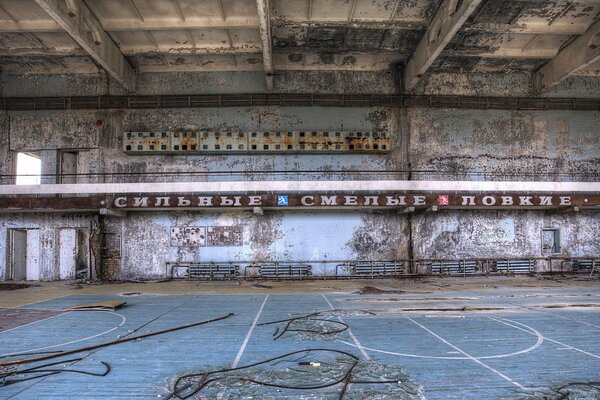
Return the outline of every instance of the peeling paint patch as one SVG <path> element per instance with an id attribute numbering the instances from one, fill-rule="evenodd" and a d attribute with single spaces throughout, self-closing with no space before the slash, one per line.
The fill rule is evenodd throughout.
<path id="1" fill-rule="evenodd" d="M 362 226 L 355 229 L 351 239 L 346 244 L 358 260 L 384 260 L 403 259 L 408 258 L 408 242 L 409 238 L 405 216 L 400 216 L 394 213 L 374 213 L 361 216 Z"/>

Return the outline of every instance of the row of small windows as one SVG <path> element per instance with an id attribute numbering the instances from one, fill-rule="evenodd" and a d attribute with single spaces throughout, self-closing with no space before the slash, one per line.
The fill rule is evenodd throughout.
<path id="1" fill-rule="evenodd" d="M 355 137 L 359 138 L 363 137 L 367 138 L 372 136 L 374 138 L 386 138 L 387 136 L 385 132 L 348 132 L 345 134 L 349 137 Z M 298 133 L 300 137 L 310 136 L 315 137 L 319 136 L 326 137 L 334 136 L 335 137 L 341 137 L 343 132 L 327 132 L 329 131 L 319 132 L 315 131 L 309 132 L 302 131 Z M 168 138 L 168 132 L 138 132 L 136 136 L 140 138 L 147 137 L 155 137 Z M 196 136 L 196 132 L 173 132 L 173 137 L 191 138 Z M 271 133 L 276 137 L 280 137 L 284 135 L 284 132 L 262 132 L 262 137 L 269 137 Z M 217 139 L 222 133 L 227 137 L 234 137 L 234 132 L 212 132 Z M 209 136 L 209 132 L 199 132 L 201 137 L 208 138 Z M 132 138 L 136 134 L 132 132 L 127 132 L 127 138 Z M 259 132 L 250 132 L 251 137 L 258 137 Z M 235 133 L 235 136 L 244 137 L 244 132 Z M 287 132 L 287 137 L 293 137 L 294 132 Z"/>
<path id="2" fill-rule="evenodd" d="M 341 150 L 342 148 L 340 144 L 331 145 L 327 144 L 317 145 L 319 144 L 312 144 L 308 145 L 304 144 L 300 144 L 297 149 L 304 150 L 308 149 L 315 150 L 329 150 L 333 149 L 337 150 Z M 262 150 L 281 150 L 286 148 L 289 150 L 293 150 L 293 145 L 289 145 L 285 146 L 280 144 L 270 145 L 265 143 L 262 147 Z M 172 150 L 177 151 L 198 150 L 197 145 L 193 144 L 194 145 L 174 145 Z M 357 144 L 356 149 L 361 150 L 371 150 L 371 145 L 367 144 Z M 387 145 L 383 144 L 379 146 L 378 144 L 372 144 L 372 150 L 387 150 Z M 209 149 L 209 145 L 202 145 L 202 150 L 221 150 L 222 146 L 218 144 L 215 144 L 213 149 Z M 233 145 L 227 144 L 222 148 L 228 150 L 233 150 Z M 147 150 L 158 150 L 158 147 L 154 145 L 149 145 Z M 137 145 L 135 150 L 144 151 L 144 146 L 142 145 Z M 255 144 L 251 144 L 251 150 L 258 150 L 259 146 Z M 127 144 L 126 151 L 133 151 L 133 146 Z M 236 150 L 244 150 L 244 144 L 239 144 Z M 354 150 L 356 145 L 351 144 L 348 146 L 349 150 Z M 160 150 L 167 150 L 167 145 L 160 145 Z"/>

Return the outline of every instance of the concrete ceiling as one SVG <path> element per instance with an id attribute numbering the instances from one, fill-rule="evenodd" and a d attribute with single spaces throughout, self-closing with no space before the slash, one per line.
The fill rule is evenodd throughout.
<path id="1" fill-rule="evenodd" d="M 458 9 L 470 0 L 133 0 L 0 0 L 0 68 L 6 73 L 91 73 L 105 66 L 101 54 L 90 53 L 88 42 L 103 43 L 99 35 L 106 33 L 129 65 L 137 72 L 207 71 L 300 70 L 384 70 L 393 65 L 408 63 L 429 31 L 445 25 L 431 26 L 448 2 Z M 435 56 L 427 58 L 424 70 L 469 72 L 473 73 L 527 71 L 538 70 L 594 26 L 600 18 L 600 0 L 471 0 L 474 6 L 463 22 L 457 23 Z M 589 76 L 600 76 L 600 62 L 594 54 L 568 73 Z M 49 10 L 53 7 L 75 19 L 82 15 L 86 18 L 71 31 Z M 600 46 L 599 34 L 594 34 L 591 42 L 586 44 L 594 51 Z M 89 9 L 90 15 L 80 12 L 80 7 Z M 90 19 L 100 22 L 96 26 Z"/>

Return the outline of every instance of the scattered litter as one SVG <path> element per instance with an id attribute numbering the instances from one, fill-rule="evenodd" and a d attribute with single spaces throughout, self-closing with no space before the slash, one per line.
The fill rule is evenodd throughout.
<path id="1" fill-rule="evenodd" d="M 409 298 L 403 297 L 405 298 L 350 298 L 345 301 L 352 302 L 409 302 L 444 301 L 467 301 L 478 300 L 478 298 L 460 297 L 453 298 L 443 297 L 414 298 Z"/>
<path id="2" fill-rule="evenodd" d="M 122 296 L 136 296 L 141 295 L 141 292 L 125 292 L 120 295 Z"/>
<path id="3" fill-rule="evenodd" d="M 434 307 L 427 308 L 421 307 L 395 307 L 379 308 L 370 310 L 378 313 L 379 314 L 386 313 L 390 313 L 419 312 L 431 313 L 446 312 L 466 312 L 489 311 L 505 311 L 513 309 L 520 309 L 517 307 L 496 307 L 474 306 L 465 306 L 461 307 L 440 307 L 442 308 Z"/>
<path id="4" fill-rule="evenodd" d="M 235 368 L 215 369 L 180 375 L 176 377 L 170 386 L 169 393 L 165 398 L 190 399 L 248 399 L 252 398 L 264 400 L 287 399 L 318 400 L 341 399 L 351 400 L 366 399 L 414 400 L 422 398 L 422 389 L 416 384 L 398 367 L 370 361 L 364 361 L 350 353 L 331 349 L 309 349 L 289 353 L 248 365 Z M 307 359 L 320 361 L 304 361 Z"/>
<path id="5" fill-rule="evenodd" d="M 269 285 L 267 285 L 263 283 L 256 282 L 252 284 L 251 287 L 255 288 L 268 289 L 272 289 L 273 287 Z"/>
<path id="6" fill-rule="evenodd" d="M 76 305 L 66 308 L 65 307 L 65 311 L 95 311 L 99 310 L 103 311 L 107 310 L 112 311 L 116 310 L 124 306 L 127 302 L 119 301 L 104 301 L 102 302 Z"/>
<path id="7" fill-rule="evenodd" d="M 579 307 L 584 308 L 591 308 L 600 307 L 600 304 L 596 303 L 586 303 L 584 304 L 553 304 L 538 306 L 532 306 L 532 308 L 546 308 L 550 309 L 557 308 L 575 308 Z"/>
<path id="8" fill-rule="evenodd" d="M 315 367 L 319 367 L 321 364 L 319 362 L 309 361 L 301 361 L 303 362 L 299 362 L 298 365 L 310 366 Z"/>

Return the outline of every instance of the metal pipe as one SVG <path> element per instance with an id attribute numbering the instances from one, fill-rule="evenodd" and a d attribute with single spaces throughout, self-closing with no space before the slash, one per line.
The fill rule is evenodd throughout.
<path id="1" fill-rule="evenodd" d="M 575 98 L 513 97 L 473 97 L 469 96 L 401 94 L 391 95 L 363 94 L 271 94 L 260 93 L 252 94 L 201 95 L 107 96 L 8 97 L 0 98 L 0 110 L 22 111 L 41 110 L 79 110 L 102 109 L 143 109 L 229 107 L 269 106 L 309 107 L 313 106 L 330 107 L 396 107 L 431 108 L 482 109 L 522 110 L 552 110 L 591 111 L 600 110 L 600 99 Z"/>

